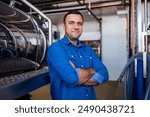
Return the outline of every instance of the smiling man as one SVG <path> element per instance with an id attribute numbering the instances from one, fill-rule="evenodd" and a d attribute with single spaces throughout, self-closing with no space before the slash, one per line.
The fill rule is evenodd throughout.
<path id="1" fill-rule="evenodd" d="M 80 42 L 79 37 L 81 36 L 83 29 L 83 25 L 84 19 L 81 13 L 77 11 L 69 11 L 64 17 L 64 21 L 63 19 L 65 33 L 64 37 L 50 46 L 48 50 L 48 59 L 49 73 L 50 79 L 51 93 L 52 99 L 59 100 L 92 100 L 96 99 L 96 97 L 93 86 L 99 85 L 106 82 L 108 79 L 108 72 L 105 66 L 100 60 L 90 46 L 84 44 Z"/>

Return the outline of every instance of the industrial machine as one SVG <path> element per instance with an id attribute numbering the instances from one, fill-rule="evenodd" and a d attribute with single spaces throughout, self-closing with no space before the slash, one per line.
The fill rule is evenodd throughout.
<path id="1" fill-rule="evenodd" d="M 43 28 L 44 22 L 44 21 L 42 17 L 36 17 L 32 15 L 30 15 L 16 8 L 13 2 L 10 2 L 10 4 L 7 4 L 1 1 L 0 2 L 0 99 L 16 99 L 39 87 L 44 85 L 48 83 L 49 81 L 47 68 L 44 63 L 46 60 L 46 51 L 49 44 L 48 37 L 49 39 L 48 30 Z"/>

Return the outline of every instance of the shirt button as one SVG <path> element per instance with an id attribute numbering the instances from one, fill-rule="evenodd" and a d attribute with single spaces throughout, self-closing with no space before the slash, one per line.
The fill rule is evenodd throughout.
<path id="1" fill-rule="evenodd" d="M 82 56 L 79 57 L 82 58 Z"/>
<path id="2" fill-rule="evenodd" d="M 81 65 L 82 68 L 85 66 Z"/>

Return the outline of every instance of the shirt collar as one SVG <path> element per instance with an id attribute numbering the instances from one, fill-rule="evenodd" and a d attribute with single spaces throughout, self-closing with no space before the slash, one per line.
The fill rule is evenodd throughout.
<path id="1" fill-rule="evenodd" d="M 66 35 L 63 37 L 63 39 L 64 43 L 68 45 L 71 44 L 72 44 L 69 39 L 68 39 Z M 85 44 L 81 43 L 81 40 L 80 42 L 78 38 L 77 43 L 78 44 L 77 47 L 85 46 L 83 45 Z"/>

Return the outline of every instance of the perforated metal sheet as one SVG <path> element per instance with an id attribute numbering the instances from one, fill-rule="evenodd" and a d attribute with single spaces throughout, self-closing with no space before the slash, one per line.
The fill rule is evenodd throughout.
<path id="1" fill-rule="evenodd" d="M 2 58 L 4 59 L 0 59 L 0 78 L 3 77 L 12 75 L 28 71 L 31 70 L 29 71 L 36 69 L 38 67 L 37 64 L 36 64 L 33 62 L 23 58 Z"/>
<path id="2" fill-rule="evenodd" d="M 49 83 L 50 82 L 48 72 L 48 68 L 46 67 L 44 67 L 38 70 L 33 71 L 19 74 L 15 75 L 14 75 L 7 77 L 0 78 L 0 99 L 6 99 L 4 100 L 12 99 L 10 100 L 15 99 L 16 99 L 22 96 L 27 94 L 32 91 L 40 87 Z"/>
<path id="3" fill-rule="evenodd" d="M 44 73 L 48 72 L 48 69 L 47 68 L 44 68 L 37 70 L 24 73 L 19 74 L 6 77 L 0 78 L 0 87 L 6 86 L 7 85 L 11 85 L 9 84 L 14 83 L 24 80 L 29 79 L 33 77 L 37 76 Z"/>

